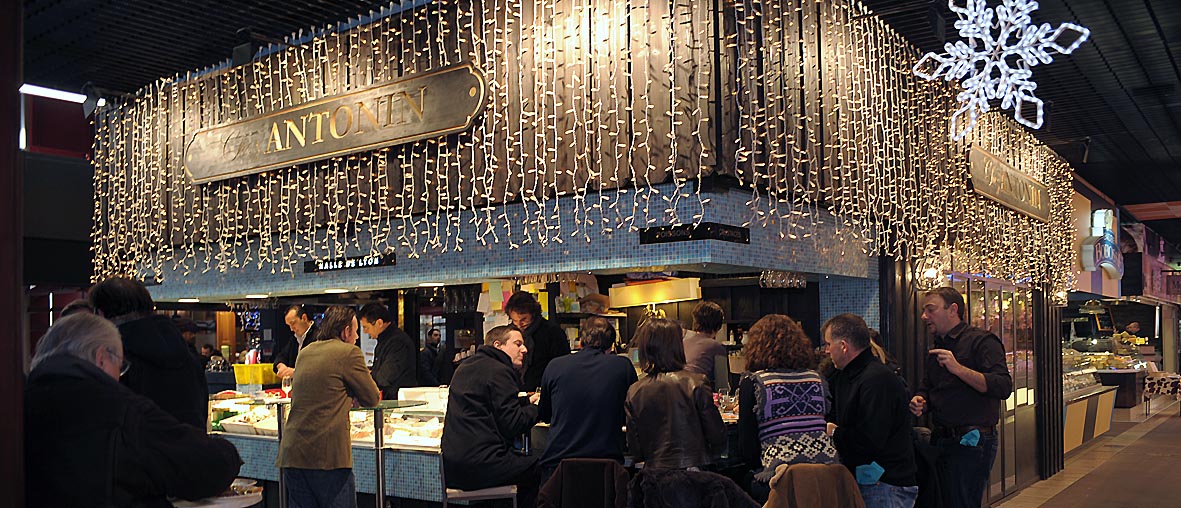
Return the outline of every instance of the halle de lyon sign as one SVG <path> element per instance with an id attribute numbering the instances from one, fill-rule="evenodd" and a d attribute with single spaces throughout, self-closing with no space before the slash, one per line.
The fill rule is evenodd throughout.
<path id="1" fill-rule="evenodd" d="M 322 99 L 268 114 L 198 131 L 186 147 L 185 165 L 194 183 L 199 184 L 252 174 L 353 152 L 380 148 L 467 130 L 485 102 L 485 85 L 481 76 L 471 64 L 461 64 L 411 76 L 405 79 Z"/>

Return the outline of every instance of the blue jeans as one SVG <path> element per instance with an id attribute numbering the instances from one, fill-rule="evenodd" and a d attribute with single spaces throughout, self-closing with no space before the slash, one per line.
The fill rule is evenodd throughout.
<path id="1" fill-rule="evenodd" d="M 881 482 L 872 485 L 858 485 L 866 508 L 913 508 L 918 494 L 918 486 L 900 487 Z"/>
<path id="2" fill-rule="evenodd" d="M 289 508 L 357 508 L 354 473 L 351 468 L 328 470 L 317 470 L 293 468 L 282 468 L 284 478 Z"/>
<path id="3" fill-rule="evenodd" d="M 938 462 L 942 490 L 948 508 L 980 508 L 985 490 L 997 451 L 997 442 L 996 433 L 982 435 L 976 447 L 961 445 L 959 436 L 936 439 L 935 443 L 940 451 Z"/>

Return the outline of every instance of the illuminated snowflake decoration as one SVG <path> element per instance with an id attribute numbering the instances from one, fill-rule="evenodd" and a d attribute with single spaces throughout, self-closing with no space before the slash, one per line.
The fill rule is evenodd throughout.
<path id="1" fill-rule="evenodd" d="M 927 53 L 912 69 L 916 75 L 929 81 L 942 77 L 949 82 L 959 80 L 963 91 L 957 94 L 957 99 L 962 105 L 951 117 L 951 138 L 958 141 L 975 127 L 978 117 L 990 110 L 989 100 L 1001 100 L 1001 110 L 1013 108 L 1015 120 L 1037 130 L 1043 123 L 1043 102 L 1034 95 L 1037 85 L 1032 79 L 1031 67 L 1052 62 L 1051 50 L 1061 54 L 1070 54 L 1090 36 L 1089 29 L 1070 23 L 1063 23 L 1055 29 L 1048 23 L 1037 25 L 1031 24 L 1030 13 L 1039 8 L 1038 2 L 1030 0 L 1004 0 L 995 9 L 986 5 L 986 0 L 966 0 L 965 6 L 956 6 L 956 0 L 949 0 L 948 7 L 960 17 L 954 24 L 963 40 L 945 44 L 943 54 Z M 1022 112 L 1026 104 L 1036 105 L 1036 119 L 1031 121 Z"/>

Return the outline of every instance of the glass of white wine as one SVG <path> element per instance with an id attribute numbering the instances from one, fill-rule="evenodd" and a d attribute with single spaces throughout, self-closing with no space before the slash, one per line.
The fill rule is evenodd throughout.
<path id="1" fill-rule="evenodd" d="M 283 378 L 282 379 L 281 388 L 286 398 L 290 398 L 290 393 L 292 388 L 293 382 L 293 376 L 288 376 Z"/>

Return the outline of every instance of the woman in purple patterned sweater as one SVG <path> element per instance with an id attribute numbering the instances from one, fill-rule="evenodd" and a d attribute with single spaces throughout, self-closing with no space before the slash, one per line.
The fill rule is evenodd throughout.
<path id="1" fill-rule="evenodd" d="M 754 473 L 750 491 L 757 500 L 765 501 L 769 490 L 768 484 L 779 464 L 813 463 L 826 464 L 839 462 L 834 442 L 826 434 L 825 417 L 829 404 L 826 382 L 815 369 L 818 359 L 811 342 L 797 322 L 785 315 L 773 314 L 765 316 L 753 325 L 744 346 L 748 373 L 743 376 L 739 389 L 739 450 L 742 458 Z"/>

